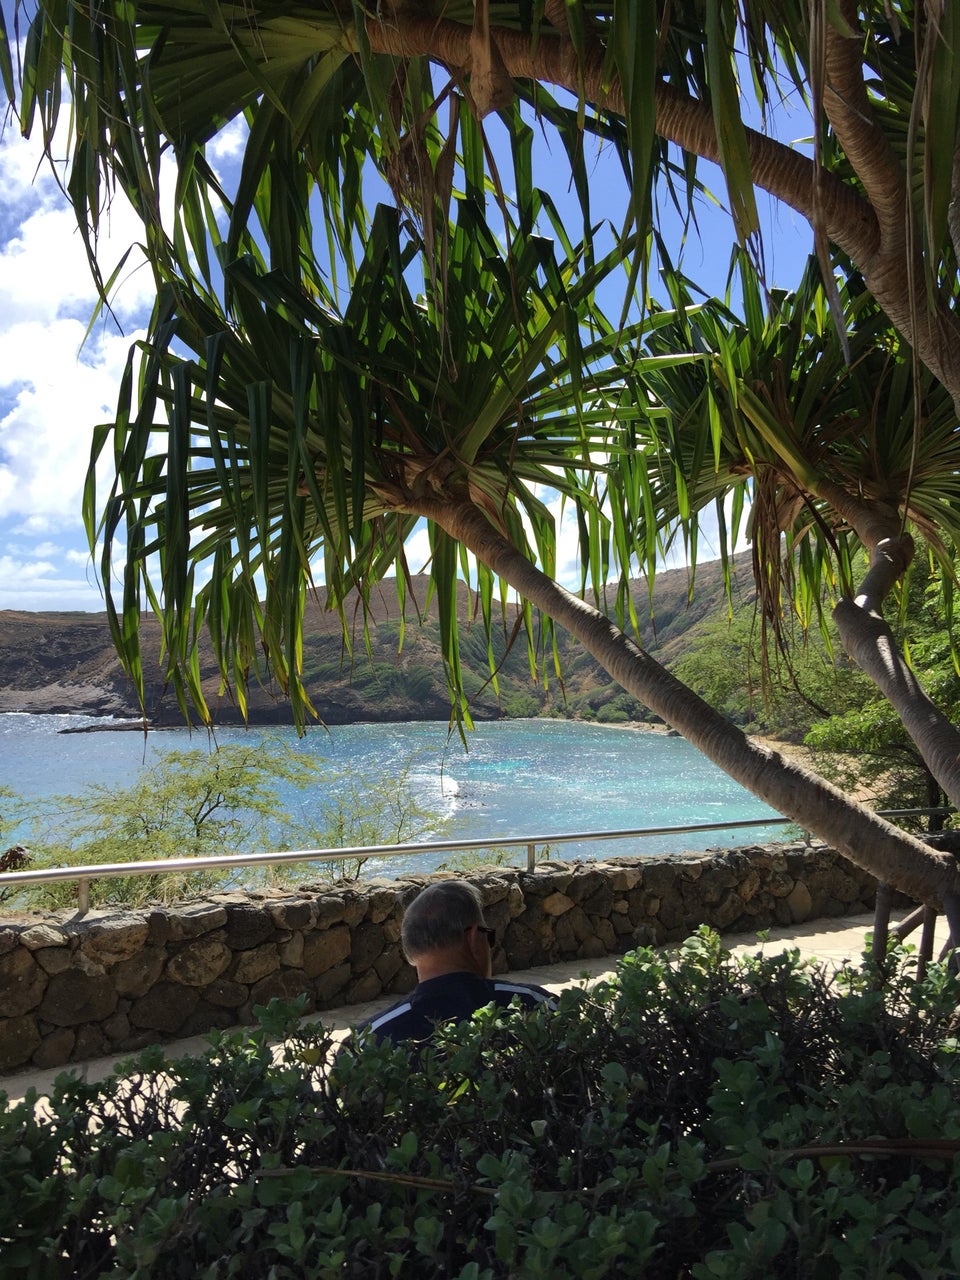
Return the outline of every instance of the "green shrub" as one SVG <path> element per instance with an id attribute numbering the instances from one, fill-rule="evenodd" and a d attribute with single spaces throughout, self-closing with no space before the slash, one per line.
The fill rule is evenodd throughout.
<path id="1" fill-rule="evenodd" d="M 956 1037 L 957 981 L 935 966 L 921 984 L 900 963 L 882 989 L 869 967 L 832 976 L 792 955 L 733 961 L 705 931 L 673 956 L 643 950 L 625 958 L 614 982 L 562 994 L 559 1012 L 510 1017 L 488 1010 L 442 1036 L 412 1069 L 407 1050 L 376 1047 L 333 1057 L 330 1037 L 318 1026 L 298 1026 L 292 1011 L 270 1007 L 258 1031 L 215 1035 L 205 1057 L 168 1060 L 159 1049 L 147 1051 L 100 1085 L 61 1077 L 46 1109 L 30 1099 L 0 1111 L 0 1248 L 4 1280 L 108 1275 L 141 1278 L 459 1277 L 464 1280 L 506 1277 L 679 1279 L 947 1277 L 960 1273 L 960 1216 L 955 1153 L 960 1146 L 960 1057 Z"/>
<path id="2" fill-rule="evenodd" d="M 508 718 L 534 718 L 540 716 L 542 709 L 542 698 L 537 697 L 530 693 L 520 692 L 502 698 L 502 707 L 504 716 Z"/>

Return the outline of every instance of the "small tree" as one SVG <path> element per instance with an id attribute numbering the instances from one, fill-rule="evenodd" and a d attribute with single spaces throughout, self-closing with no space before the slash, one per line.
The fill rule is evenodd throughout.
<path id="1" fill-rule="evenodd" d="M 144 768 L 127 788 L 95 783 L 79 795 L 52 797 L 33 823 L 38 866 L 102 864 L 233 853 L 264 847 L 271 822 L 281 820 L 283 813 L 276 784 L 281 780 L 301 789 L 317 780 L 319 766 L 313 761 L 273 747 L 266 751 L 252 739 L 250 744 L 224 745 L 213 751 L 198 749 L 170 752 L 155 764 Z M 158 896 L 166 900 L 209 889 L 226 879 L 223 870 L 105 879 L 95 885 L 100 900 L 138 905 Z M 75 890 L 70 881 L 30 893 L 55 906 L 71 901 Z"/>
<path id="2" fill-rule="evenodd" d="M 276 846 L 278 829 L 285 847 L 306 849 L 386 843 L 417 838 L 440 824 L 440 817 L 414 798 L 407 764 L 394 777 L 365 779 L 329 769 L 321 759 L 301 755 L 270 739 L 222 746 L 211 752 L 200 749 L 172 752 L 142 771 L 127 789 L 95 784 L 79 796 L 53 797 L 33 822 L 37 867 L 118 863 L 251 852 Z M 108 878 L 93 882 L 97 900 L 136 906 L 157 898 L 169 901 L 236 881 L 237 872 L 216 868 L 197 871 Z M 75 890 L 71 881 L 26 891 L 27 900 L 59 907 L 72 901 Z M 314 803 L 294 816 L 280 786 L 299 792 L 310 790 Z M 275 869 L 243 868 L 244 883 L 284 877 Z M 346 865 L 332 864 L 342 873 Z"/>
<path id="3" fill-rule="evenodd" d="M 316 818 L 302 827 L 304 842 L 312 841 L 331 847 L 354 847 L 415 842 L 436 833 L 443 820 L 419 798 L 411 778 L 413 761 L 409 760 L 390 775 L 359 779 L 353 775 L 344 775 L 335 788 L 329 790 Z M 359 857 L 326 864 L 341 878 L 357 879 L 368 858 Z"/>

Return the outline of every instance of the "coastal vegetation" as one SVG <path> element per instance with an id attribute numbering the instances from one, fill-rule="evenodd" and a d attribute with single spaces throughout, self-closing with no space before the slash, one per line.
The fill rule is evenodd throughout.
<path id="1" fill-rule="evenodd" d="M 439 1276 L 475 1280 L 512 1277 L 587 1280 L 643 1275 L 648 1280 L 764 1280 L 773 1274 L 863 1280 L 956 1275 L 960 1268 L 960 1212 L 955 1191 L 960 1124 L 960 1055 L 956 1035 L 957 979 L 935 964 L 919 982 L 909 952 L 890 952 L 884 970 L 850 964 L 835 975 L 793 953 L 732 958 L 715 935 L 703 930 L 672 955 L 643 948 L 623 959 L 612 981 L 563 992 L 557 1013 L 512 1016 L 490 1008 L 442 1032 L 413 1069 L 407 1048 L 336 1052 L 330 1032 L 298 1020 L 296 1007 L 268 1006 L 258 1029 L 217 1033 L 201 1056 L 172 1057 L 155 1047 L 123 1063 L 121 1072 L 97 1083 L 62 1074 L 42 1107 L 32 1091 L 18 1104 L 0 1098 L 0 1236 L 5 1280 L 110 1275 L 160 1280 Z"/>
<path id="2" fill-rule="evenodd" d="M 284 848 L 337 848 L 442 838 L 443 818 L 425 805 L 410 782 L 411 759 L 390 777 L 338 769 L 267 736 L 253 745 L 223 745 L 166 754 L 158 765 L 143 768 L 132 786 L 92 785 L 82 794 L 53 797 L 31 808 L 6 788 L 0 788 L 0 847 L 5 834 L 25 846 L 5 870 L 95 864 Z M 665 571 L 656 578 L 653 618 L 645 621 L 648 642 L 682 681 L 745 731 L 793 745 L 826 776 L 879 809 L 942 809 L 948 802 L 889 704 L 840 650 L 836 636 L 797 629 L 791 644 L 771 657 L 764 644 L 757 603 L 751 590 L 729 600 L 718 563 L 701 566 L 696 604 L 689 603 L 687 571 Z M 320 632 L 305 638 L 305 679 L 317 690 L 350 688 L 359 719 L 378 719 L 410 669 L 422 688 L 443 686 L 438 620 L 426 609 L 419 625 L 406 627 L 404 664 L 396 661 L 399 621 L 386 616 L 370 629 L 367 648 L 346 666 L 339 636 Z M 531 686 L 526 654 L 518 647 L 507 653 L 502 636 L 493 638 L 498 657 L 499 699 L 471 704 L 501 715 L 565 717 L 609 725 L 652 722 L 653 716 L 563 636 L 557 637 L 564 681 Z M 906 603 L 913 653 L 942 706 L 960 713 L 960 682 L 954 665 L 947 622 L 936 595 L 915 582 Z M 225 886 L 236 872 L 209 868 L 201 872 L 93 881 L 93 904 L 138 906 L 152 900 L 170 901 Z M 66 624 L 56 646 L 60 667 L 46 672 L 59 690 L 81 653 L 88 665 L 87 678 L 106 682 L 107 630 L 96 649 L 87 624 L 76 638 Z M 75 900 L 75 886 L 66 882 L 2 893 L 8 908 L 63 907 Z M 481 690 L 488 681 L 486 642 L 480 627 L 466 632 L 461 654 L 464 686 Z M 299 868 L 244 869 L 243 885 L 285 881 L 305 873 Z M 363 859 L 312 865 L 313 877 L 352 878 L 362 873 Z M 481 862 L 502 861 L 505 854 L 450 855 L 441 868 L 464 871 Z M 942 815 L 897 818 L 907 830 L 939 829 Z M 17 649 L 12 645 L 0 655 L 0 671 L 13 680 Z"/>

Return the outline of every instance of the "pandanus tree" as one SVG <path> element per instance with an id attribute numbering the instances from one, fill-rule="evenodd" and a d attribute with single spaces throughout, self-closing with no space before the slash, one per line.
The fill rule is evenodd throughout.
<path id="1" fill-rule="evenodd" d="M 375 405 L 359 393 L 384 377 L 354 349 L 362 324 L 334 325 L 311 348 L 334 378 L 321 381 L 352 441 L 339 462 L 303 443 L 307 416 L 333 430 L 305 351 L 275 334 L 272 349 L 298 372 L 263 371 L 260 337 L 296 318 L 320 335 L 317 282 L 304 289 L 302 274 L 316 252 L 309 207 L 317 200 L 348 274 L 372 227 L 362 199 L 365 165 L 376 162 L 420 227 L 427 298 L 442 352 L 454 331 L 447 217 L 455 180 L 478 200 L 485 176 L 501 192 L 510 185 L 524 235 L 543 208 L 530 178 L 531 134 L 520 107 L 526 102 L 565 144 L 583 214 L 584 266 L 593 270 L 592 193 L 583 152 L 584 129 L 612 138 L 632 186 L 633 280 L 643 279 L 659 180 L 691 192 L 700 156 L 721 161 L 740 237 L 756 231 L 755 186 L 809 217 L 823 267 L 834 253 L 853 266 L 883 314 L 911 343 L 918 363 L 960 404 L 952 205 L 960 84 L 952 53 L 954 5 L 917 10 L 905 2 L 861 15 L 852 3 L 807 7 L 585 0 L 529 6 L 486 4 L 345 6 L 274 0 L 259 6 L 132 4 L 92 9 L 64 0 L 42 0 L 27 36 L 18 92 L 8 55 L 0 69 L 27 131 L 39 121 L 52 151 L 68 72 L 72 157 L 68 188 L 95 263 L 95 236 L 105 197 L 122 189 L 143 217 L 145 247 L 164 286 L 134 405 L 123 404 L 112 439 L 119 483 L 105 513 L 106 546 L 126 519 L 125 599 L 115 623 L 133 668 L 139 590 L 147 589 L 164 619 L 173 669 L 193 684 L 196 629 L 205 624 L 241 684 L 259 632 L 282 677 L 295 671 L 303 580 L 314 533 L 324 543 L 327 580 L 334 590 L 379 573 L 408 530 L 421 517 L 435 530 L 434 574 L 448 583 L 458 544 L 475 553 L 485 600 L 493 593 L 487 570 L 576 634 L 621 682 L 754 791 L 904 889 L 948 899 L 958 886 L 954 866 L 865 814 L 831 789 L 736 734 L 594 611 L 551 580 L 548 525 L 517 468 L 532 407 L 510 426 L 511 449 L 488 452 L 491 413 L 472 429 L 412 429 L 411 399 L 380 387 Z M 706 419 L 681 419 L 713 451 L 714 489 L 727 485 L 716 419 L 722 405 L 736 415 L 736 468 L 792 500 L 776 514 L 791 534 L 804 508 L 817 521 L 826 507 L 876 553 L 868 580 L 840 603 L 862 637 L 910 555 L 911 484 L 876 495 L 829 467 L 818 484 L 823 457 L 777 412 L 752 413 L 762 369 L 751 368 L 752 385 L 704 359 Z M 573 473 L 592 573 L 604 576 L 598 488 L 597 471 L 610 477 L 612 545 L 626 565 L 634 535 L 648 550 L 671 508 L 692 518 L 688 480 L 657 509 L 650 478 L 615 433 L 580 434 L 578 460 L 544 445 L 542 484 Z M 813 112 L 813 148 L 793 148 L 744 124 L 738 81 L 748 70 L 764 111 L 786 85 Z M 242 118 L 246 139 L 240 183 L 227 199 L 204 148 L 226 123 Z M 481 368 L 491 400 L 523 404 L 517 370 L 496 367 L 513 348 L 491 346 L 498 357 Z M 494 111 L 506 126 L 512 169 L 509 185 L 495 171 L 481 121 Z M 881 623 L 862 658 L 891 673 L 912 707 L 920 693 L 902 664 L 887 664 Z M 164 225 L 163 158 L 177 159 L 173 228 Z M 913 379 L 912 448 L 928 430 L 920 378 Z M 170 414 L 168 449 L 148 445 L 159 399 Z M 357 447 L 362 434 L 395 453 L 381 473 Z M 572 373 L 578 433 L 596 391 Z M 334 549 L 331 501 L 350 532 L 349 556 Z M 530 295 L 515 256 L 508 265 L 513 297 Z M 635 377 L 623 354 L 636 336 L 626 333 L 606 349 Z M 635 385 L 633 419 L 649 418 L 649 393 Z M 142 577 L 151 550 L 161 558 L 158 588 Z M 195 595 L 194 576 L 208 560 L 214 566 L 210 587 Z M 263 245 L 268 272 L 242 274 Z M 220 235 L 219 208 L 228 209 L 220 256 L 208 250 Z M 237 374 L 233 393 L 222 384 L 235 350 Z M 632 430 L 624 399 L 609 418 Z M 846 330 L 840 297 L 832 296 L 837 330 Z M 539 515 L 527 533 L 516 503 Z M 192 350 L 194 364 L 182 365 L 174 339 Z M 549 85 L 570 91 L 572 106 L 550 96 Z M 409 359 L 424 335 L 405 331 Z M 655 462 L 674 481 L 684 467 Z M 941 750 L 957 753 L 945 724 Z M 653 447 L 654 428 L 635 437 Z"/>
<path id="2" fill-rule="evenodd" d="M 166 283 L 148 342 L 133 356 L 126 388 L 139 393 L 97 441 L 117 458 L 115 481 L 105 500 L 90 492 L 91 539 L 103 538 L 102 579 L 112 582 L 114 545 L 120 544 L 125 603 L 115 616 L 117 641 L 137 670 L 136 617 L 141 597 L 158 601 L 172 676 L 200 703 L 195 663 L 198 628 L 210 631 L 226 679 L 242 689 L 259 640 L 301 715 L 309 709 L 299 681 L 299 648 L 312 567 L 321 558 L 330 601 L 343 604 L 349 586 L 366 593 L 394 566 L 401 591 L 408 573 L 403 546 L 419 520 L 431 528 L 432 567 L 452 691 L 458 697 L 457 576 L 474 576 L 484 624 L 494 626 L 497 583 L 573 635 L 626 688 L 755 794 L 897 884 L 951 901 L 956 865 L 733 727 L 643 651 L 593 602 L 619 572 L 621 617 L 631 614 L 625 575 L 655 543 L 673 491 L 658 492 L 658 431 L 680 439 L 690 414 L 678 388 L 688 367 L 700 402 L 716 371 L 697 340 L 699 309 L 653 310 L 634 326 L 611 326 L 596 304 L 596 288 L 620 261 L 620 250 L 584 269 L 579 251 L 557 257 L 551 242 L 515 227 L 504 249 L 479 216 L 476 201 L 462 199 L 452 224 L 442 227 L 442 270 L 421 239 L 403 231 L 395 210 L 379 209 L 345 304 L 340 308 L 321 278 L 304 270 L 295 282 L 245 254 L 224 269 L 225 309 L 193 279 Z M 576 508 L 582 563 L 581 596 L 570 594 L 555 579 L 556 525 L 544 499 L 551 490 Z M 701 331 L 724 343 L 724 308 L 706 308 Z M 716 486 L 698 493 L 695 505 L 716 496 Z"/>
<path id="3" fill-rule="evenodd" d="M 464 198 L 443 234 L 443 274 L 419 237 L 403 230 L 396 209 L 379 208 L 342 308 L 321 271 L 306 257 L 296 280 L 266 267 L 255 246 L 225 267 L 220 298 L 195 279 L 169 279 L 161 288 L 148 340 L 131 352 L 117 420 L 96 432 L 85 515 L 92 545 L 102 544 L 101 572 L 116 641 L 136 679 L 142 672 L 136 619 L 142 600 L 154 601 L 161 617 L 169 673 L 186 712 L 189 698 L 206 715 L 195 647 L 201 628 L 211 635 L 224 679 L 241 699 L 261 649 L 288 694 L 299 724 L 311 711 L 300 678 L 300 645 L 309 589 L 319 579 L 335 609 L 356 589 L 364 606 L 376 584 L 393 569 L 402 599 L 410 577 L 404 546 L 420 521 L 429 520 L 432 588 L 436 591 L 444 653 L 457 716 L 470 719 L 459 677 L 457 579 L 473 573 L 441 508 L 453 505 L 498 529 L 523 556 L 552 568 L 558 535 L 548 500 L 558 495 L 575 506 L 583 534 L 583 578 L 602 590 L 609 540 L 603 502 L 603 464 L 640 411 L 629 379 L 645 361 L 629 353 L 641 330 L 612 327 L 595 302 L 595 285 L 621 268 L 619 251 L 585 269 L 580 249 L 556 256 L 553 241 L 512 227 L 504 250 L 472 201 Z M 483 558 L 476 566 L 477 601 L 487 630 L 494 626 L 495 577 Z M 528 608 L 521 616 L 534 665 L 551 654 L 551 633 L 538 630 Z M 98 489 L 99 463 L 110 453 L 114 462 L 107 496 Z M 122 581 L 122 603 L 113 598 L 116 581 Z M 649 360 L 696 358 L 672 353 Z"/>
<path id="4" fill-rule="evenodd" d="M 813 262 L 797 290 L 763 307 L 755 278 L 744 272 L 744 321 L 716 307 L 689 309 L 689 292 L 675 279 L 676 311 L 647 341 L 650 351 L 701 350 L 703 365 L 652 366 L 645 380 L 648 391 L 670 411 L 648 421 L 650 480 L 662 523 L 695 529 L 697 511 L 750 487 L 752 540 L 763 619 L 778 636 L 785 610 L 781 544 L 794 595 L 786 609 L 809 623 L 829 599 L 842 643 L 894 707 L 944 793 L 960 802 L 960 743 L 955 729 L 926 696 L 898 647 L 880 606 L 909 563 L 911 528 L 922 533 L 951 613 L 955 550 L 960 536 L 960 436 L 952 401 L 942 383 L 901 357 L 898 337 L 870 294 L 845 287 L 838 294 L 851 331 L 838 334 Z M 870 568 L 857 581 L 857 552 L 866 552 Z"/>
<path id="5" fill-rule="evenodd" d="M 955 309 L 960 222 L 954 201 L 960 118 L 960 68 L 954 55 L 960 15 L 948 0 L 919 7 L 908 0 L 866 7 L 851 1 L 776 5 L 754 0 L 547 0 L 535 5 L 483 0 L 392 0 L 369 7 L 343 0 L 261 0 L 260 4 L 169 4 L 150 0 L 96 8 L 66 0 L 39 0 L 26 37 L 19 95 L 7 43 L 0 50 L 0 72 L 27 130 L 38 121 L 51 143 L 64 101 L 60 75 L 69 73 L 75 157 L 68 186 L 86 233 L 97 227 L 105 181 L 131 193 L 148 223 L 159 217 L 159 164 L 165 148 L 177 152 L 185 201 L 213 180 L 202 149 L 230 121 L 246 112 L 250 128 L 245 171 L 252 184 L 265 173 L 296 209 L 304 189 L 302 167 L 316 177 L 333 224 L 343 233 L 360 219 L 362 170 L 371 155 L 400 185 L 449 196 L 455 151 L 472 151 L 477 122 L 496 111 L 513 123 L 514 142 L 523 149 L 517 109 L 524 102 L 555 127 L 575 166 L 577 195 L 587 212 L 592 196 L 583 154 L 584 128 L 614 137 L 629 173 L 634 198 L 631 216 L 645 235 L 654 216 L 656 183 L 670 174 L 671 153 L 683 160 L 673 177 L 686 189 L 701 157 L 721 163 L 739 236 L 757 232 L 756 188 L 784 202 L 811 221 L 824 262 L 833 253 L 849 258 L 886 314 L 960 405 L 960 347 Z M 796 109 L 779 131 L 808 137 L 805 145 L 781 142 L 767 127 L 781 106 Z M 250 205 L 241 197 L 235 206 L 235 225 L 245 226 Z M 17 15 L 33 11 L 18 0 Z"/>

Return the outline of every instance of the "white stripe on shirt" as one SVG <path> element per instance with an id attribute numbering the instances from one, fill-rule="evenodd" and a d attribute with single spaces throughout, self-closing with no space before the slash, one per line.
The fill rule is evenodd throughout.
<path id="1" fill-rule="evenodd" d="M 390 1009 L 373 1019 L 367 1026 L 367 1031 L 376 1031 L 383 1025 L 401 1015 L 412 1011 L 412 1005 L 409 1001 Z"/>
<path id="2" fill-rule="evenodd" d="M 552 997 L 548 993 L 544 995 L 525 984 L 514 984 L 495 980 L 494 987 L 496 991 L 507 993 L 525 995 L 533 998 L 540 1002 L 552 1000 Z"/>

